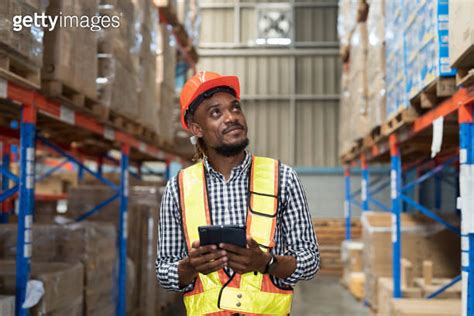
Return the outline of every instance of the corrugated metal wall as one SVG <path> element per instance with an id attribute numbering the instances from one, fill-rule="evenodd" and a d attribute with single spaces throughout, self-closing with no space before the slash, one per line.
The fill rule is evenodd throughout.
<path id="1" fill-rule="evenodd" d="M 208 70 L 226 74 L 234 74 L 240 76 L 243 104 L 249 126 L 250 148 L 254 153 L 278 158 L 291 165 L 306 166 L 334 166 L 338 165 L 337 140 L 337 124 L 340 64 L 338 58 L 337 38 L 336 34 L 337 0 L 317 1 L 290 1 L 294 18 L 294 34 L 290 46 L 274 48 L 263 48 L 256 44 L 257 32 L 256 7 L 270 3 L 282 3 L 282 1 L 218 0 L 201 0 L 202 26 L 199 52 L 201 57 L 197 70 Z"/>

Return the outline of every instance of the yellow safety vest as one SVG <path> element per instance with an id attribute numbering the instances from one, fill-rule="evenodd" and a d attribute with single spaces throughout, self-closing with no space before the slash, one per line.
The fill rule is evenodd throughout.
<path id="1" fill-rule="evenodd" d="M 290 313 L 293 294 L 293 289 L 283 289 L 276 286 L 268 275 L 255 272 L 250 272 L 242 275 L 235 273 L 231 279 L 222 268 L 221 270 L 205 275 L 200 273 L 195 281 L 193 290 L 184 294 L 184 302 L 188 315 L 229 315 L 236 313 L 247 315 L 286 315 Z M 274 245 L 274 238 L 278 205 L 279 183 L 279 162 L 273 159 L 253 156 L 251 167 L 249 201 L 248 205 L 246 230 L 248 234 L 259 243 L 263 251 L 269 251 Z M 185 235 L 187 250 L 191 249 L 193 241 L 199 240 L 198 227 L 212 224 L 209 208 L 203 162 L 198 163 L 181 171 L 178 178 L 183 229 Z"/>

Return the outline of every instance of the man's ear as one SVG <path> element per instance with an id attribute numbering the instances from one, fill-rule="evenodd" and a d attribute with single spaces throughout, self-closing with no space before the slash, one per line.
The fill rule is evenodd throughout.
<path id="1" fill-rule="evenodd" d="M 194 122 L 191 121 L 188 125 L 190 130 L 193 135 L 199 138 L 201 138 L 203 134 L 202 131 L 202 129 L 198 123 Z"/>

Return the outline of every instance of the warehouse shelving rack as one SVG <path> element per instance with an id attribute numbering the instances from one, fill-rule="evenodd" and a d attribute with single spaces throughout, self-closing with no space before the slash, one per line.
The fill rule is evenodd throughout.
<path id="1" fill-rule="evenodd" d="M 418 210 L 423 214 L 438 222 L 461 237 L 462 269 L 461 274 L 426 298 L 431 299 L 462 279 L 462 289 L 463 315 L 474 315 L 474 120 L 473 116 L 474 108 L 474 86 L 460 89 L 452 96 L 416 119 L 412 124 L 407 124 L 369 147 L 362 148 L 346 161 L 345 174 L 345 199 L 344 204 L 346 228 L 346 239 L 351 239 L 350 224 L 353 206 L 361 207 L 362 211 L 369 211 L 371 202 L 376 206 L 392 213 L 393 285 L 393 297 L 401 298 L 401 223 L 400 219 L 403 203 Z M 409 196 L 408 192 L 427 179 L 440 173 L 440 170 L 459 162 L 460 195 L 457 201 L 457 208 L 461 210 L 461 229 L 448 222 Z M 431 149 L 423 146 L 430 143 L 431 131 L 429 127 L 440 118 L 444 119 L 445 131 L 455 131 L 459 138 L 459 147 L 454 140 L 455 145 L 444 149 L 438 156 L 442 156 L 441 163 L 408 184 L 403 184 L 402 161 L 407 171 L 427 162 L 425 161 L 416 161 L 416 156 L 403 156 L 404 150 L 409 151 L 418 146 L 418 152 L 428 156 Z M 369 162 L 390 162 L 390 178 L 386 182 L 375 181 L 369 182 Z M 361 166 L 361 189 L 351 194 L 351 175 L 350 168 L 359 162 Z M 372 196 L 390 184 L 391 207 L 386 207 Z M 360 194 L 362 203 L 355 202 L 355 197 Z M 376 189 L 369 188 L 377 183 Z"/>
<path id="2" fill-rule="evenodd" d="M 126 315 L 126 272 L 128 183 L 130 161 L 137 163 L 138 174 L 141 174 L 141 161 L 164 161 L 169 166 L 170 161 L 184 161 L 178 156 L 167 153 L 124 132 L 102 123 L 93 117 L 73 110 L 56 100 L 46 98 L 39 92 L 0 78 L 0 121 L 4 123 L 13 120 L 20 120 L 19 131 L 8 127 L 0 127 L 0 141 L 4 141 L 0 172 L 2 176 L 2 190 L 0 194 L 0 203 L 17 194 L 19 205 L 16 259 L 16 315 L 28 315 L 27 309 L 23 308 L 30 271 L 30 265 L 32 250 L 32 228 L 34 209 L 34 198 L 35 182 L 50 175 L 62 167 L 62 163 L 38 177 L 35 176 L 35 151 L 37 147 L 47 148 L 66 158 L 65 162 L 77 164 L 80 178 L 85 171 L 116 191 L 114 195 L 76 219 L 80 222 L 114 200 L 120 199 L 120 213 L 117 245 L 119 253 L 117 315 Z M 107 159 L 106 152 L 117 147 L 121 149 L 120 170 L 120 184 L 117 185 L 102 176 L 102 163 Z M 19 141 L 19 177 L 10 171 L 10 142 Z M 76 157 L 73 143 L 86 138 L 95 142 L 81 149 L 84 156 Z M 95 157 L 99 167 L 94 171 L 84 164 L 81 157 Z M 1 223 L 8 223 L 8 215 L 2 212 Z M 10 188 L 7 180 L 16 183 Z M 52 130 L 47 130 L 48 126 L 53 126 Z"/>

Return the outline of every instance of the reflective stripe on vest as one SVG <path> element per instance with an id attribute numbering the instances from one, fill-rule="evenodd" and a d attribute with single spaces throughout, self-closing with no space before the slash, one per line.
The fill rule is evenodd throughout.
<path id="1" fill-rule="evenodd" d="M 286 315 L 290 313 L 293 291 L 276 287 L 268 275 L 251 272 L 241 275 L 236 273 L 231 281 L 223 269 L 207 275 L 199 274 L 195 281 L 193 290 L 184 294 L 184 301 L 188 315 L 230 315 L 234 313 L 249 315 Z M 247 215 L 247 233 L 260 244 L 262 250 L 267 251 L 274 246 L 274 239 L 278 205 L 279 183 L 279 162 L 273 159 L 253 156 L 252 160 L 250 178 L 250 187 Z M 198 227 L 212 224 L 208 201 L 204 164 L 200 162 L 181 171 L 178 177 L 183 228 L 188 250 L 192 248 L 192 242 L 199 240 Z"/>

